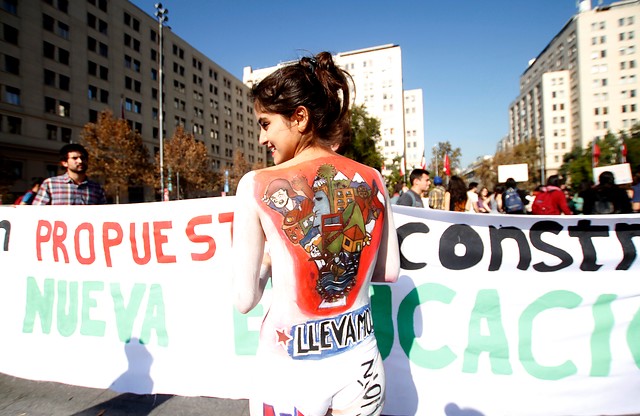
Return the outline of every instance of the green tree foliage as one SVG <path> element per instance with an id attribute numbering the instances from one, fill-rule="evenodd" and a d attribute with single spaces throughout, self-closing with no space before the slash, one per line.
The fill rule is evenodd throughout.
<path id="1" fill-rule="evenodd" d="M 390 173 L 385 176 L 387 190 L 391 196 L 393 192 L 394 185 L 398 183 L 402 183 L 407 184 L 409 175 L 401 176 L 401 167 L 402 157 L 403 156 L 399 155 L 393 158 L 391 166 L 385 166 Z"/>
<path id="2" fill-rule="evenodd" d="M 459 147 L 454 149 L 449 141 L 444 142 L 438 142 L 437 145 L 432 148 L 432 156 L 427 168 L 430 172 L 432 178 L 436 176 L 444 177 L 444 159 L 445 155 L 449 155 L 451 173 L 452 175 L 461 168 L 460 161 L 461 151 Z M 437 162 L 437 169 L 436 166 L 436 160 Z"/>
<path id="3" fill-rule="evenodd" d="M 112 197 L 119 203 L 121 193 L 127 191 L 129 186 L 137 186 L 148 185 L 153 182 L 153 167 L 150 162 L 148 152 L 142 141 L 141 135 L 136 131 L 132 130 L 125 119 L 116 119 L 110 111 L 104 111 L 99 114 L 97 123 L 86 123 L 81 134 L 82 142 L 89 154 L 90 159 L 89 168 L 89 175 L 93 178 L 102 181 L 106 194 Z"/>
<path id="4" fill-rule="evenodd" d="M 175 131 L 171 139 L 164 143 L 164 159 L 165 177 L 168 181 L 170 175 L 172 182 L 176 184 L 176 188 L 175 192 L 180 192 L 180 197 L 186 198 L 210 194 L 214 185 L 217 181 L 217 176 L 212 169 L 212 162 L 208 155 L 205 144 L 195 139 L 193 135 L 184 131 L 183 126 L 178 126 Z M 179 174 L 179 190 L 177 184 Z"/>
<path id="5" fill-rule="evenodd" d="M 630 129 L 628 133 L 620 132 L 618 136 L 610 132 L 602 139 L 596 142 L 600 149 L 600 154 L 598 166 L 604 166 L 622 163 L 622 158 L 621 145 L 624 141 L 627 147 L 627 156 L 626 160 L 630 165 L 633 172 L 637 171 L 640 160 L 640 124 L 636 124 Z M 586 148 L 574 148 L 571 152 L 566 154 L 563 159 L 563 164 L 560 170 L 562 174 L 570 178 L 570 186 L 576 191 L 581 181 L 594 181 L 593 174 L 593 142 Z"/>
<path id="6" fill-rule="evenodd" d="M 380 122 L 377 118 L 369 116 L 364 105 L 352 107 L 350 122 L 352 132 L 351 139 L 340 148 L 340 153 L 356 161 L 376 169 L 380 171 L 384 163 L 382 155 L 378 146 L 378 142 L 381 136 L 380 131 Z"/>

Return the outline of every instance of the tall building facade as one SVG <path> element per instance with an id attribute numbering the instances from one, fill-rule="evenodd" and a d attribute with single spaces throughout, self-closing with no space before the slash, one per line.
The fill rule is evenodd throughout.
<path id="1" fill-rule="evenodd" d="M 164 122 L 163 135 L 165 140 L 171 138 L 177 126 L 181 125 L 198 140 L 205 143 L 214 168 L 222 172 L 231 167 L 235 152 L 242 151 L 248 163 L 266 163 L 266 150 L 257 144 L 258 130 L 247 88 L 242 82 L 179 37 L 168 27 L 163 28 L 163 52 L 159 50 L 160 30 L 157 20 L 126 0 L 86 0 L 82 1 L 54 0 L 31 1 L 3 0 L 0 4 L 1 39 L 0 62 L 0 160 L 11 184 L 9 191 L 24 192 L 32 177 L 46 177 L 56 173 L 58 164 L 57 152 L 65 143 L 78 142 L 84 125 L 97 120 L 99 112 L 110 109 L 115 116 L 125 118 L 133 128 L 139 131 L 151 155 L 159 150 L 159 63 L 162 56 Z M 138 195 L 130 199 L 141 200 L 142 196 Z"/>
<path id="2" fill-rule="evenodd" d="M 421 89 L 404 90 L 404 107 L 405 129 L 406 153 L 407 165 L 408 169 L 420 167 L 422 166 L 424 153 L 424 128 L 423 105 L 423 95 Z M 425 164 L 426 167 L 426 160 L 424 160 Z"/>
<path id="3" fill-rule="evenodd" d="M 385 166 L 390 166 L 394 157 L 406 155 L 406 164 L 409 169 L 420 166 L 424 148 L 424 135 L 422 91 L 417 89 L 406 93 L 403 88 L 401 47 L 397 45 L 388 44 L 364 49 L 338 53 L 334 55 L 335 63 L 348 72 L 353 79 L 355 90 L 353 104 L 364 105 L 369 115 L 379 119 L 381 124 L 380 146 L 385 162 Z M 293 62 L 284 62 L 272 67 L 257 69 L 245 66 L 243 80 L 250 87 L 277 69 Z M 410 129 L 407 124 L 405 96 L 410 97 Z M 409 131 L 411 136 L 406 136 Z"/>
<path id="4" fill-rule="evenodd" d="M 590 146 L 593 141 L 601 139 L 609 132 L 617 133 L 622 130 L 627 130 L 640 120 L 638 92 L 639 62 L 640 0 L 623 0 L 603 6 L 592 7 L 590 0 L 580 0 L 579 10 L 535 59 L 531 61 L 520 79 L 520 93 L 509 109 L 509 133 L 506 145 L 512 146 L 535 138 L 541 140 L 543 148 L 545 176 L 557 173 L 563 162 L 563 155 L 576 146 L 584 148 Z"/>

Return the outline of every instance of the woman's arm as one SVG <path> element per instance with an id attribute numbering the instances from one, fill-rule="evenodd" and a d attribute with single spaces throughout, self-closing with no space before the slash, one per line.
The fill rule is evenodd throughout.
<path id="1" fill-rule="evenodd" d="M 384 193 L 385 203 L 385 211 L 383 229 L 380 246 L 378 250 L 378 255 L 372 277 L 372 281 L 379 282 L 393 282 L 397 281 L 399 273 L 400 265 L 399 251 L 396 228 L 395 228 L 390 200 L 385 189 Z M 379 176 L 380 183 L 383 183 L 381 177 Z"/>
<path id="2" fill-rule="evenodd" d="M 234 212 L 232 247 L 233 289 L 236 308 L 242 313 L 247 313 L 257 305 L 261 299 L 266 281 L 270 274 L 270 257 L 265 252 L 265 236 L 259 216 L 254 189 L 255 172 L 250 172 L 243 177 L 238 185 L 236 196 L 236 206 Z"/>
<path id="3" fill-rule="evenodd" d="M 450 209 L 450 200 L 451 196 L 450 192 L 446 191 L 444 197 L 444 209 L 445 211 L 449 211 Z"/>

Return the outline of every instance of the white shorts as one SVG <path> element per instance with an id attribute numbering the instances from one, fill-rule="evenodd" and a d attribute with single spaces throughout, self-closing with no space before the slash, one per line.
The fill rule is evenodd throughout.
<path id="1" fill-rule="evenodd" d="M 330 408 L 333 415 L 380 415 L 384 403 L 385 379 L 383 364 L 374 336 L 370 336 L 367 340 L 349 350 L 334 356 L 317 360 L 294 360 L 289 357 L 258 353 L 260 372 L 250 402 L 251 416 L 278 416 L 282 415 L 301 416 L 324 416 Z"/>

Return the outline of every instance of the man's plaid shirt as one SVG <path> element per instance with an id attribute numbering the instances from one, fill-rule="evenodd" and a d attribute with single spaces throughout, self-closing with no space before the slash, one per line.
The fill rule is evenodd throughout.
<path id="1" fill-rule="evenodd" d="M 66 172 L 64 175 L 48 178 L 43 182 L 34 200 L 33 205 L 97 205 L 106 203 L 106 197 L 103 189 L 99 184 L 88 179 L 77 185 Z"/>

